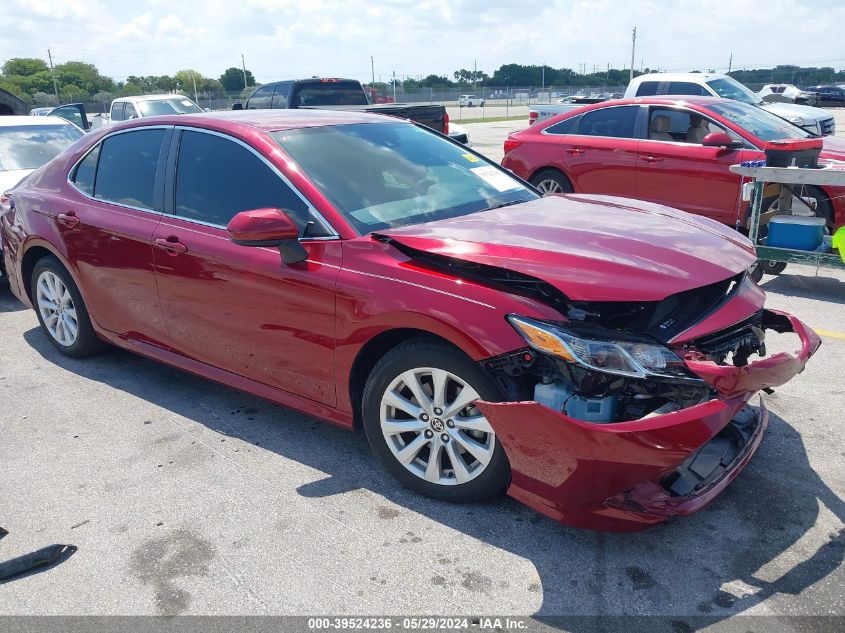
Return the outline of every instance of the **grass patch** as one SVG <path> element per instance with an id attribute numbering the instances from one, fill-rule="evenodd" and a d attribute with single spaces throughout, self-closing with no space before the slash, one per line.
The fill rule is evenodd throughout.
<path id="1" fill-rule="evenodd" d="M 461 120 L 451 117 L 450 116 L 450 121 L 458 124 L 464 124 L 488 122 L 501 122 L 506 121 L 527 120 L 527 115 L 523 114 L 518 116 L 495 117 L 463 119 Z"/>

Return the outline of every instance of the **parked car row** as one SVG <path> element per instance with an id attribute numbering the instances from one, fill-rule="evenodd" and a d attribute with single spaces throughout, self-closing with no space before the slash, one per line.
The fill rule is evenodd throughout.
<path id="1" fill-rule="evenodd" d="M 511 134 L 505 142 L 502 165 L 546 192 L 597 193 L 622 196 L 663 204 L 714 219 L 729 226 L 745 227 L 748 205 L 741 200 L 741 178 L 728 170 L 730 165 L 764 158 L 763 147 L 767 141 L 786 138 L 808 138 L 810 133 L 762 108 L 739 101 L 706 97 L 665 97 L 630 98 L 586 106 Z M 803 188 L 795 212 L 824 217 L 830 230 L 845 223 L 845 191 L 833 188 L 812 186 Z M 822 159 L 845 160 L 845 140 L 825 135 Z M 764 224 L 776 209 L 777 196 L 765 199 Z"/>
<path id="2" fill-rule="evenodd" d="M 798 374 L 818 347 L 820 339 L 795 317 L 764 308 L 764 294 L 746 274 L 756 255 L 749 240 L 720 223 L 652 202 L 597 195 L 547 196 L 481 155 L 409 121 L 362 112 L 247 109 L 239 112 L 143 117 L 93 131 L 0 197 L 0 232 L 12 293 L 34 309 L 45 336 L 60 353 L 77 358 L 97 353 L 104 341 L 349 428 L 362 427 L 376 456 L 401 483 L 425 495 L 453 501 L 478 500 L 504 491 L 556 520 L 591 529 L 638 530 L 698 510 L 718 495 L 750 461 L 767 428 L 766 409 L 747 406 L 754 392 L 783 384 Z M 740 122 L 766 135 L 779 119 L 738 102 L 651 100 L 593 105 L 562 120 L 542 123 L 510 139 L 505 165 L 535 181 L 527 163 L 549 161 L 567 170 L 576 159 L 571 187 L 585 191 L 602 179 L 627 196 L 623 180 L 636 190 L 639 164 L 656 167 L 649 176 L 661 202 L 671 202 L 660 180 L 676 146 L 702 147 L 684 187 L 697 187 L 698 163 L 720 163 L 723 152 L 742 152 L 755 142 Z M 801 341 L 800 353 L 762 357 L 765 333 L 795 333 Z M 722 179 L 716 210 L 731 186 Z M 609 149 L 630 137 L 628 150 Z M 624 163 L 607 162 L 610 151 Z"/>

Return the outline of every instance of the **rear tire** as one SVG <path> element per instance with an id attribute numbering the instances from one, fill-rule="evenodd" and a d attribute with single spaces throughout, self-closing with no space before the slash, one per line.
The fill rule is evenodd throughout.
<path id="1" fill-rule="evenodd" d="M 494 381 L 471 359 L 447 343 L 419 337 L 403 343 L 386 354 L 371 371 L 363 395 L 363 424 L 370 446 L 385 468 L 406 487 L 432 498 L 457 502 L 479 501 L 502 492 L 510 480 L 510 468 L 505 453 L 486 419 L 472 403 L 477 399 L 497 402 L 502 396 Z"/>
<path id="2" fill-rule="evenodd" d="M 571 193 L 575 190 L 568 178 L 561 172 L 555 169 L 545 169 L 535 174 L 530 183 L 545 194 L 558 193 Z"/>
<path id="3" fill-rule="evenodd" d="M 30 292 L 39 322 L 48 339 L 58 351 L 69 357 L 80 358 L 92 355 L 100 351 L 103 345 L 94 332 L 87 310 L 81 295 L 71 276 L 60 262 L 54 256 L 45 256 L 36 263 L 30 281 Z"/>

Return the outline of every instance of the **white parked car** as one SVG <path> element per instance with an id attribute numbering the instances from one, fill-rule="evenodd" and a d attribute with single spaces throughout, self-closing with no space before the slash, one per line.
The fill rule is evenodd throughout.
<path id="1" fill-rule="evenodd" d="M 757 96 L 762 100 L 768 102 L 778 102 L 795 103 L 805 105 L 818 106 L 818 97 L 815 93 L 802 90 L 795 86 L 790 84 L 767 84 L 761 90 L 757 92 Z"/>
<path id="2" fill-rule="evenodd" d="M 459 107 L 470 107 L 479 106 L 483 107 L 486 101 L 481 97 L 471 94 L 467 95 L 461 95 L 458 101 Z"/>
<path id="3" fill-rule="evenodd" d="M 471 148 L 471 140 L 468 131 L 463 126 L 450 122 L 449 125 L 449 130 L 448 137 Z"/>
<path id="4" fill-rule="evenodd" d="M 831 113 L 823 109 L 791 103 L 765 103 L 754 93 L 734 79 L 726 75 L 710 73 L 651 73 L 634 78 L 626 88 L 625 97 L 673 95 L 709 96 L 735 100 L 758 106 L 812 133 L 825 136 L 835 134 L 835 120 Z"/>
<path id="5" fill-rule="evenodd" d="M 188 97 L 177 94 L 156 94 L 154 95 L 143 95 L 118 98 L 112 101 L 109 118 L 111 122 L 116 122 L 151 116 L 163 115 L 200 113 L 205 111 Z"/>
<path id="6" fill-rule="evenodd" d="M 0 195 L 9 190 L 35 170 L 51 160 L 84 135 L 83 129 L 59 116 L 0 116 Z M 4 275 L 3 267 L 2 244 L 0 244 L 0 278 Z"/>

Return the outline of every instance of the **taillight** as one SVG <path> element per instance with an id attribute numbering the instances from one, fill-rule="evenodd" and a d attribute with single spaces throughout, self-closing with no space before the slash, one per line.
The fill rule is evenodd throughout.
<path id="1" fill-rule="evenodd" d="M 537 120 L 539 115 L 538 111 L 529 111 L 529 113 L 528 122 L 529 126 L 534 124 Z"/>
<path id="2" fill-rule="evenodd" d="M 504 143 L 504 153 L 507 154 L 521 145 L 522 141 L 509 136 Z"/>
<path id="3" fill-rule="evenodd" d="M 443 132 L 444 136 L 449 134 L 449 116 L 447 112 L 444 112 L 443 127 Z"/>

